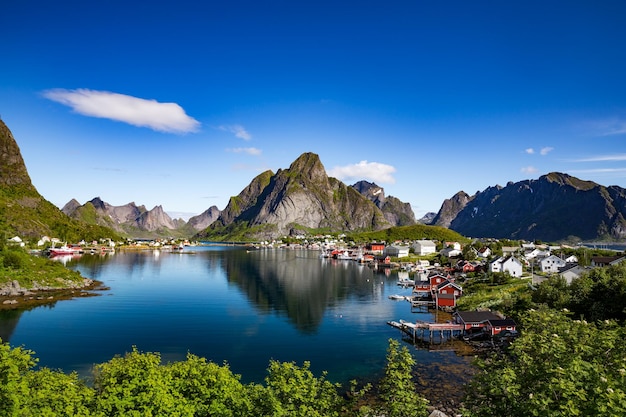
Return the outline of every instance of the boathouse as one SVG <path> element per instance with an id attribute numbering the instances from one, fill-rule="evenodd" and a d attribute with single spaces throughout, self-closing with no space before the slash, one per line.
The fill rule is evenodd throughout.
<path id="1" fill-rule="evenodd" d="M 437 286 L 435 292 L 436 306 L 440 308 L 444 307 L 451 308 L 457 307 L 456 306 L 457 299 L 462 296 L 462 287 L 456 283 L 446 280 Z"/>
<path id="2" fill-rule="evenodd" d="M 503 318 L 490 311 L 458 311 L 453 314 L 455 323 L 463 325 L 465 332 L 471 332 L 476 331 L 483 328 L 489 320 L 501 320 Z"/>
<path id="3" fill-rule="evenodd" d="M 485 322 L 484 330 L 488 332 L 492 336 L 497 335 L 504 331 L 515 332 L 516 330 L 516 322 L 511 319 L 490 319 Z"/>

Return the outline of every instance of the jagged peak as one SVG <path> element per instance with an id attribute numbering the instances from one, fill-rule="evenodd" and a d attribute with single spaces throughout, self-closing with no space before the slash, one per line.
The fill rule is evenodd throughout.
<path id="1" fill-rule="evenodd" d="M 320 176 L 326 176 L 326 172 L 324 167 L 318 155 L 314 153 L 308 152 L 301 155 L 290 165 L 289 170 L 290 173 L 298 173 L 312 178 Z"/>

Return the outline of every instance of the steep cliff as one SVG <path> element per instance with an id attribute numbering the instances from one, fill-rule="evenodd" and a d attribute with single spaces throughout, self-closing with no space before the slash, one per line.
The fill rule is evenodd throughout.
<path id="1" fill-rule="evenodd" d="M 103 237 L 114 238 L 118 235 L 111 230 L 96 226 L 92 226 L 69 218 L 55 206 L 41 196 L 32 183 L 19 148 L 11 132 L 4 122 L 0 119 L 0 230 L 6 235 L 16 235 L 28 239 L 38 239 L 45 235 L 71 241 L 77 241 L 82 239 L 91 240 Z"/>

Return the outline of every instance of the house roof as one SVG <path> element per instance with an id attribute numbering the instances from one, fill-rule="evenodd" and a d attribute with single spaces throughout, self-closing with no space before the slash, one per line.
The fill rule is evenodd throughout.
<path id="1" fill-rule="evenodd" d="M 501 317 L 490 311 L 459 311 L 454 314 L 459 317 L 463 322 L 468 323 L 478 323 L 483 322 L 489 320 L 501 320 Z"/>
<path id="2" fill-rule="evenodd" d="M 505 327 L 508 326 L 517 326 L 516 322 L 514 320 L 510 319 L 494 319 L 490 320 L 487 320 L 488 323 L 493 326 Z"/>
<path id="3" fill-rule="evenodd" d="M 592 262 L 593 262 L 597 264 L 609 264 L 614 263 L 618 261 L 626 260 L 626 257 L 619 255 L 621 256 L 592 256 Z"/>
<path id="4" fill-rule="evenodd" d="M 448 280 L 445 281 L 437 285 L 437 288 L 438 290 L 443 288 L 446 286 L 452 286 L 456 288 L 461 291 L 462 291 L 462 287 L 459 285 L 455 283 Z"/>

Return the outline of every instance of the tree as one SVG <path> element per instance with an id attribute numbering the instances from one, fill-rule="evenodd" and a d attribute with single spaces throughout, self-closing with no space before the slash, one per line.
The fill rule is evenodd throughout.
<path id="1" fill-rule="evenodd" d="M 570 320 L 564 313 L 548 309 L 529 312 L 523 319 L 523 335 L 512 344 L 508 354 L 500 354 L 478 361 L 480 371 L 468 386 L 464 402 L 467 409 L 463 414 L 470 416 L 598 416 L 602 415 L 611 416 L 626 415 L 626 349 L 623 343 L 626 329 L 611 321 L 594 324 L 578 320 Z"/>
<path id="2" fill-rule="evenodd" d="M 105 416 L 128 416 L 145 417 L 168 416 L 193 416 L 194 407 L 173 388 L 171 373 L 164 367 L 160 365 L 160 355 L 156 353 L 141 353 L 134 346 L 132 352 L 127 353 L 124 357 L 117 357 L 105 363 L 96 365 L 94 373 L 94 385 L 96 393 L 96 411 Z"/>
<path id="3" fill-rule="evenodd" d="M 256 397 L 260 407 L 258 415 L 271 416 L 331 417 L 338 416 L 344 405 L 344 401 L 338 394 L 337 390 L 339 385 L 327 381 L 325 372 L 317 379 L 310 370 L 310 363 L 305 361 L 301 368 L 292 362 L 283 362 L 271 361 L 268 370 L 268 375 L 266 379 L 266 389 L 264 393 L 258 386 L 256 390 Z M 258 394 L 265 394 L 262 399 Z"/>
<path id="4" fill-rule="evenodd" d="M 87 387 L 84 382 L 79 379 L 77 373 L 66 374 L 45 368 L 35 371 L 29 371 L 24 378 L 28 388 L 29 395 L 24 399 L 22 409 L 14 415 L 35 417 L 50 416 L 84 417 L 92 416 L 91 410 L 93 406 L 94 392 L 91 388 Z"/>
<path id="5" fill-rule="evenodd" d="M 255 415 L 253 405 L 246 388 L 240 381 L 240 376 L 233 374 L 227 364 L 220 366 L 205 359 L 188 353 L 186 361 L 176 362 L 168 366 L 172 379 L 173 389 L 194 406 L 196 416 L 232 417 L 240 417 L 248 415 Z"/>
<path id="6" fill-rule="evenodd" d="M 0 416 L 14 416 L 23 407 L 25 398 L 28 396 L 28 385 L 24 377 L 29 370 L 36 364 L 36 360 L 32 358 L 33 352 L 19 347 L 12 349 L 8 343 L 3 343 L 0 338 Z"/>
<path id="7" fill-rule="evenodd" d="M 384 376 L 380 384 L 379 391 L 380 399 L 382 403 L 379 411 L 390 417 L 413 417 L 427 414 L 427 401 L 418 395 L 413 381 L 412 372 L 415 361 L 405 345 L 401 348 L 399 342 L 393 339 L 389 339 Z"/>

